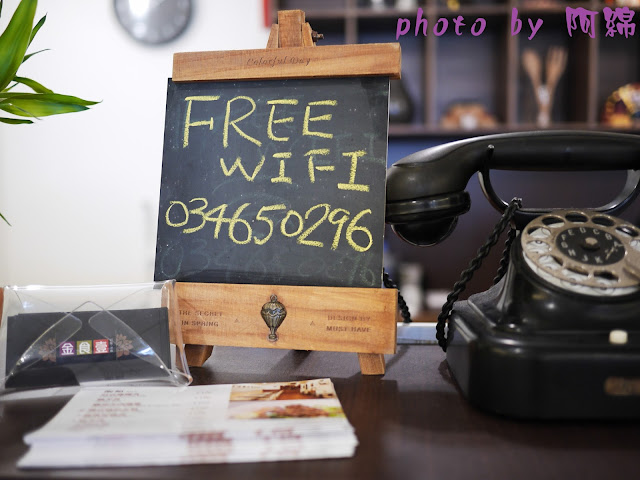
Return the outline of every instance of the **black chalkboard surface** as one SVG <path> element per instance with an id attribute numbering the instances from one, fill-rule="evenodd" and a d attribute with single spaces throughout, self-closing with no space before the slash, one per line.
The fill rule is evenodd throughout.
<path id="1" fill-rule="evenodd" d="M 155 268 L 155 278 L 192 282 L 238 283 L 323 286 L 381 287 L 385 199 L 389 78 L 385 77 L 176 83 L 169 80 L 167 101 Z"/>

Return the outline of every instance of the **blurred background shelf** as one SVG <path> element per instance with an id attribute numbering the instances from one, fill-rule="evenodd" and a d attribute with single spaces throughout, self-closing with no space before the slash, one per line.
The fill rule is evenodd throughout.
<path id="1" fill-rule="evenodd" d="M 613 37 L 607 36 L 602 9 L 609 4 L 598 1 L 565 2 L 548 0 L 532 1 L 448 0 L 429 0 L 423 1 L 383 0 L 272 0 L 271 5 L 274 21 L 278 9 L 302 9 L 314 29 L 324 34 L 323 44 L 344 44 L 400 41 L 403 52 L 403 84 L 414 108 L 410 125 L 391 125 L 390 137 L 400 136 L 451 137 L 453 132 L 441 126 L 442 118 L 453 104 L 473 102 L 480 104 L 496 119 L 498 126 L 491 128 L 462 128 L 457 132 L 460 137 L 496 131 L 516 131 L 535 128 L 537 110 L 532 84 L 522 66 L 522 52 L 527 49 L 535 51 L 542 61 L 544 74 L 545 57 L 551 47 L 560 47 L 567 52 L 568 61 L 558 83 L 549 128 L 582 128 L 591 129 L 612 128 L 601 123 L 604 104 L 613 91 L 623 85 L 638 81 L 640 70 L 640 41 L 637 34 L 627 38 L 619 34 Z M 571 37 L 567 29 L 565 11 L 567 7 L 596 10 L 594 39 L 578 29 Z M 414 35 L 418 8 L 422 9 L 421 17 L 428 21 L 427 34 Z M 409 32 L 396 40 L 396 30 L 399 18 L 407 18 L 411 23 Z M 511 35 L 511 15 L 515 7 L 524 29 L 518 34 Z M 527 18 L 542 19 L 544 24 L 530 41 Z M 470 35 L 470 27 L 478 17 L 486 20 L 486 29 L 478 36 Z M 449 21 L 447 32 L 439 37 L 433 33 L 433 27 L 441 17 Z M 463 15 L 465 24 L 459 37 L 454 33 L 452 18 Z M 625 130 L 638 133 L 640 128 L 633 127 Z"/>

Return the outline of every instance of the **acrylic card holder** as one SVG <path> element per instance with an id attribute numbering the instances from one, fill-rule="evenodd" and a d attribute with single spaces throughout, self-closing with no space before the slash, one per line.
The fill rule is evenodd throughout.
<path id="1" fill-rule="evenodd" d="M 185 357 L 174 280 L 143 284 L 69 287 L 5 287 L 0 330 L 0 390 L 11 391 L 23 389 L 93 385 L 118 385 L 147 384 L 187 385 L 192 381 Z"/>

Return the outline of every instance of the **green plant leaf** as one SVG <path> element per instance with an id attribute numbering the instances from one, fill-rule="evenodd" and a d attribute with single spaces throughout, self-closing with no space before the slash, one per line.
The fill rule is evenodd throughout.
<path id="1" fill-rule="evenodd" d="M 25 92 L 8 92 L 4 91 L 0 93 L 0 103 L 6 100 L 23 99 L 27 99 L 47 102 L 51 100 L 62 103 L 73 103 L 85 106 L 91 106 L 100 103 L 99 101 L 95 101 L 85 100 L 78 97 L 68 95 L 53 93 L 49 94 L 45 94 Z"/>
<path id="2" fill-rule="evenodd" d="M 30 112 L 23 109 L 19 107 L 11 105 L 12 104 L 4 104 L 0 103 L 0 110 L 3 110 L 9 113 L 11 113 L 15 115 L 22 116 L 38 118 L 38 117 Z"/>
<path id="3" fill-rule="evenodd" d="M 11 226 L 11 225 L 8 221 L 2 214 L 1 212 L 0 214 L 0 218 L 6 222 L 7 224 L 7 225 Z M 1 7 L 1 3 L 0 1 L 0 5 Z"/>
<path id="4" fill-rule="evenodd" d="M 45 102 L 53 101 L 63 103 L 76 104 L 84 106 L 91 106 L 100 103 L 99 101 L 95 101 L 85 100 L 78 97 L 68 95 L 53 93 L 49 94 L 45 94 L 25 92 L 8 92 L 4 91 L 0 93 L 0 102 L 17 99 L 18 100 L 26 99 Z"/>
<path id="5" fill-rule="evenodd" d="M 32 114 L 32 113 L 21 108 L 10 105 L 4 105 L 0 104 L 0 110 L 3 110 L 9 113 L 20 116 L 39 118 Z"/>
<path id="6" fill-rule="evenodd" d="M 28 116 L 39 117 L 87 110 L 89 105 L 94 105 L 98 102 L 84 100 L 77 97 L 59 94 L 31 93 L 10 93 L 2 92 L 0 95 L 0 109 L 19 116 Z"/>
<path id="7" fill-rule="evenodd" d="M 13 124 L 32 124 L 33 122 L 32 120 L 24 119 L 16 119 L 12 118 L 0 117 L 0 123 Z"/>
<path id="8" fill-rule="evenodd" d="M 10 124 L 14 125 L 21 124 L 31 124 L 35 123 L 31 120 L 25 119 L 19 119 L 3 117 L 0 117 L 0 123 Z"/>
<path id="9" fill-rule="evenodd" d="M 51 94 L 55 92 L 45 87 L 39 83 L 31 79 L 24 77 L 20 77 L 16 76 L 13 80 L 17 82 L 27 86 L 37 93 L 42 93 Z"/>
<path id="10" fill-rule="evenodd" d="M 37 54 L 42 52 L 50 50 L 51 49 L 43 49 L 38 51 L 25 55 L 22 61 L 22 63 L 26 62 L 28 59 Z"/>
<path id="11" fill-rule="evenodd" d="M 35 12 L 37 5 L 37 0 L 21 0 L 9 23 L 0 38 L 0 90 L 4 89 L 14 77 L 24 58 L 31 34 Z"/>
<path id="12" fill-rule="evenodd" d="M 46 15 L 44 15 L 38 22 L 31 32 L 30 37 L 28 44 L 29 45 L 31 44 L 35 36 L 44 24 L 46 20 Z"/>

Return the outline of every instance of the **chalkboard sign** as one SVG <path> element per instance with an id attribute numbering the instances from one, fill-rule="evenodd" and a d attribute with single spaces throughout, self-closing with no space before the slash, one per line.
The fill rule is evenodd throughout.
<path id="1" fill-rule="evenodd" d="M 189 282 L 238 283 L 323 286 L 381 287 L 385 199 L 389 77 L 363 77 L 355 78 L 265 80 L 237 82 L 168 82 L 168 88 L 155 269 L 155 280 L 172 279 Z"/>

